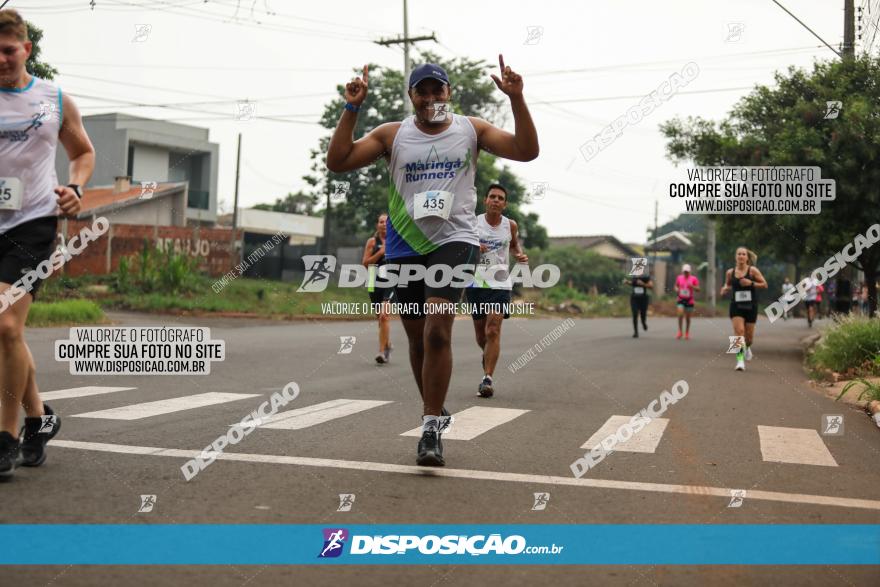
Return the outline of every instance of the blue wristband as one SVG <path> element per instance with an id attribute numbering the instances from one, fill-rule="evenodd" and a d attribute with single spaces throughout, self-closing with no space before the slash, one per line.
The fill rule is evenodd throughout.
<path id="1" fill-rule="evenodd" d="M 345 109 L 355 113 L 359 112 L 360 108 L 359 106 L 356 106 L 350 103 L 346 103 L 345 105 Z"/>

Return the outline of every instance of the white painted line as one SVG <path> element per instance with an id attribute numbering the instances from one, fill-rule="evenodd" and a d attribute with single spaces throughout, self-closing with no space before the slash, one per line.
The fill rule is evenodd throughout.
<path id="1" fill-rule="evenodd" d="M 278 464 L 401 474 L 521 483 L 537 486 L 553 485 L 628 490 L 717 497 L 729 502 L 732 488 L 654 483 L 513 473 L 502 472 L 413 466 L 385 463 L 352 461 L 303 457 L 225 452 L 216 454 L 216 460 L 256 463 Z M 768 501 L 865 509 L 880 511 L 880 501 L 876 500 L 767 491 L 748 489 L 748 500 L 756 499 Z M 53 447 L 124 454 L 159 456 L 189 459 L 200 455 L 203 449 L 176 449 L 61 440 L 49 441 Z"/>
<path id="2" fill-rule="evenodd" d="M 442 440 L 471 440 L 484 433 L 494 428 L 510 421 L 529 411 L 517 409 L 482 407 L 470 407 L 460 412 L 453 414 L 454 421 L 449 431 L 442 435 Z M 403 436 L 420 437 L 422 433 L 421 426 L 400 434 Z"/>
<path id="3" fill-rule="evenodd" d="M 655 453 L 658 445 L 669 421 L 665 418 L 655 418 L 641 430 L 626 441 L 615 445 L 614 451 L 646 453 Z M 602 440 L 610 435 L 614 435 L 619 428 L 631 420 L 631 416 L 612 415 L 603 426 L 588 439 L 580 448 L 585 449 L 590 449 L 599 444 Z"/>
<path id="4" fill-rule="evenodd" d="M 54 400 L 83 397 L 112 393 L 122 391 L 137 389 L 136 387 L 113 387 L 91 386 L 81 387 L 57 390 L 43 393 L 40 393 L 40 397 L 44 400 Z"/>
<path id="5" fill-rule="evenodd" d="M 243 394 L 212 392 L 137 404 L 73 415 L 73 417 L 94 418 L 120 420 L 133 420 L 225 403 L 259 396 L 259 394 Z"/>
<path id="6" fill-rule="evenodd" d="M 393 402 L 389 401 L 337 399 L 305 407 L 278 413 L 263 421 L 267 423 L 260 424 L 259 428 L 294 430 L 299 430 L 348 416 Z"/>
<path id="7" fill-rule="evenodd" d="M 784 463 L 803 464 L 838 467 L 838 465 L 816 430 L 808 429 L 762 426 L 758 425 L 758 430 L 763 461 Z"/>

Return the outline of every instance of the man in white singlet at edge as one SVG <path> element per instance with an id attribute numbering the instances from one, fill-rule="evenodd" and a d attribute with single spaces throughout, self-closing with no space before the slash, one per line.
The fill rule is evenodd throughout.
<path id="1" fill-rule="evenodd" d="M 423 401 L 422 435 L 417 447 L 417 465 L 440 466 L 445 464 L 440 436 L 443 427 L 444 405 L 452 370 L 451 334 L 455 311 L 423 313 L 420 308 L 426 303 L 435 307 L 460 301 L 463 288 L 471 284 L 479 250 L 475 211 L 477 196 L 474 184 L 478 151 L 482 149 L 502 158 L 529 162 L 539 156 L 538 136 L 523 96 L 523 79 L 506 65 L 499 54 L 501 77 L 491 76 L 497 87 L 509 97 L 515 125 L 514 135 L 475 117 L 450 113 L 452 89 L 446 72 L 436 64 L 424 64 L 415 68 L 408 81 L 408 92 L 415 114 L 401 121 L 382 124 L 355 142 L 352 138 L 358 112 L 367 96 L 368 68 L 344 87 L 346 104 L 329 145 L 325 163 L 330 171 L 342 173 L 364 167 L 383 157 L 388 165 L 390 176 L 386 252 L 389 273 L 402 276 L 409 266 L 424 267 L 426 275 L 450 276 L 465 266 L 465 281 L 454 276 L 445 283 L 438 280 L 409 280 L 407 287 L 397 286 L 395 294 L 409 345 L 411 367 Z"/>
<path id="2" fill-rule="evenodd" d="M 29 74 L 25 66 L 32 49 L 26 23 L 15 10 L 0 10 L 0 291 L 7 303 L 0 305 L 0 430 L 0 478 L 11 477 L 17 465 L 39 467 L 45 460 L 45 444 L 59 431 L 60 419 L 40 398 L 36 382 L 36 369 L 31 352 L 24 340 L 24 329 L 30 307 L 42 279 L 23 279 L 54 253 L 58 215 L 74 216 L 79 212 L 83 186 L 91 176 L 95 161 L 94 150 L 83 128 L 80 114 L 72 99 L 52 83 Z M 55 152 L 60 141 L 70 160 L 70 185 L 59 186 L 55 170 Z M 19 410 L 23 405 L 26 415 L 23 428 L 18 426 Z"/>

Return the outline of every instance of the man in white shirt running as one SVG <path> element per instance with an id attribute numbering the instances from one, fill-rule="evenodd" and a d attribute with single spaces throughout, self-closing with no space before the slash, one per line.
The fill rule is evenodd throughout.
<path id="1" fill-rule="evenodd" d="M 18 465 L 39 466 L 45 461 L 45 444 L 59 431 L 61 420 L 40 398 L 36 381 L 36 369 L 32 355 L 24 339 L 25 322 L 42 279 L 23 280 L 54 252 L 58 215 L 75 216 L 81 209 L 82 187 L 92 175 L 95 161 L 94 150 L 83 127 L 80 114 L 73 100 L 52 83 L 29 74 L 24 67 L 32 49 L 26 23 L 15 10 L 0 10 L 0 295 L 15 302 L 0 305 L 0 444 L 0 478 L 10 478 Z M 55 151 L 60 141 L 70 160 L 70 185 L 59 186 L 55 170 Z M 19 410 L 23 405 L 26 415 L 24 426 L 19 428 Z"/>
<path id="2" fill-rule="evenodd" d="M 520 248 L 517 223 L 502 214 L 507 205 L 507 191 L 501 184 L 491 184 L 484 201 L 486 213 L 477 216 L 477 228 L 480 241 L 480 259 L 474 284 L 465 291 L 468 303 L 474 306 L 472 313 L 477 343 L 483 351 L 482 360 L 484 375 L 478 389 L 478 396 L 489 399 L 494 393 L 493 375 L 500 353 L 501 330 L 503 319 L 509 318 L 508 307 L 511 301 L 510 254 L 511 249 L 517 262 L 528 263 L 528 257 Z"/>
<path id="3" fill-rule="evenodd" d="M 390 273 L 403 276 L 406 268 L 423 268 L 426 274 L 447 275 L 461 267 L 471 280 L 410 280 L 406 287 L 396 286 L 396 302 L 405 308 L 427 305 L 444 308 L 460 300 L 463 288 L 471 282 L 479 251 L 475 212 L 477 196 L 474 186 L 479 149 L 485 150 L 497 156 L 518 161 L 531 161 L 539 155 L 537 132 L 524 99 L 522 77 L 506 65 L 499 54 L 500 77 L 491 75 L 498 89 L 509 97 L 515 126 L 513 135 L 479 118 L 450 113 L 452 86 L 444 69 L 433 63 L 415 67 L 408 81 L 408 93 L 415 113 L 401 122 L 390 122 L 380 125 L 355 142 L 353 135 L 357 114 L 367 96 L 368 69 L 345 86 L 345 106 L 327 149 L 326 164 L 329 170 L 338 173 L 356 170 L 384 157 L 390 177 L 387 229 L 386 257 Z M 452 371 L 451 334 L 455 311 L 425 313 L 419 310 L 400 313 L 409 344 L 411 369 L 423 400 L 422 436 L 417 449 L 417 465 L 444 466 L 440 421 Z M 391 268 L 398 265 L 398 274 Z"/>

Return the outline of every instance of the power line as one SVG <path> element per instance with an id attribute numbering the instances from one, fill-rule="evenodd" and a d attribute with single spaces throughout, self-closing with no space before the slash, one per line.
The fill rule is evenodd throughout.
<path id="1" fill-rule="evenodd" d="M 168 69 L 191 70 L 254 71 L 273 71 L 282 72 L 286 71 L 301 72 L 329 72 L 338 73 L 345 68 L 347 74 L 351 67 L 323 68 L 315 68 L 254 66 L 249 65 L 233 66 L 191 65 L 167 64 L 106 63 L 57 61 L 52 63 L 60 67 L 66 66 L 131 69 L 136 68 L 170 70 Z"/>
<path id="2" fill-rule="evenodd" d="M 777 5 L 810 32 L 826 46 L 830 49 L 837 55 L 842 58 L 842 54 L 835 49 L 804 23 L 796 16 L 787 9 L 777 0 L 770 0 Z"/>
<path id="3" fill-rule="evenodd" d="M 103 101 L 118 104 L 123 104 L 144 107 L 158 108 L 205 114 L 218 115 L 217 121 L 226 119 L 235 120 L 229 113 L 194 109 L 177 106 L 170 106 L 159 104 L 141 104 L 128 100 L 70 92 L 69 95 L 80 98 Z M 293 120 L 279 116 L 257 116 L 255 115 L 250 118 L 277 122 L 281 122 L 297 124 L 316 125 L 320 126 L 320 122 L 310 121 Z"/>
<path id="4" fill-rule="evenodd" d="M 636 99 L 644 98 L 647 94 L 640 94 L 638 95 L 601 97 L 593 98 L 576 98 L 557 100 L 533 102 L 529 104 L 556 104 L 563 103 L 586 102 L 604 101 L 626 99 Z M 755 86 L 743 86 L 741 87 L 721 88 L 700 90 L 682 91 L 676 92 L 676 95 L 685 94 L 698 94 L 746 90 L 751 89 Z"/>
<path id="5" fill-rule="evenodd" d="M 752 56 L 771 56 L 789 53 L 810 51 L 820 47 L 815 45 L 792 48 L 785 48 L 721 55 L 706 56 L 695 58 L 683 58 L 671 60 L 626 63 L 582 68 L 526 72 L 522 74 L 533 78 L 539 76 L 589 72 L 595 71 L 616 70 L 634 67 L 641 67 L 651 65 L 676 65 L 688 60 L 696 60 L 703 61 L 719 59 L 735 59 Z"/>

